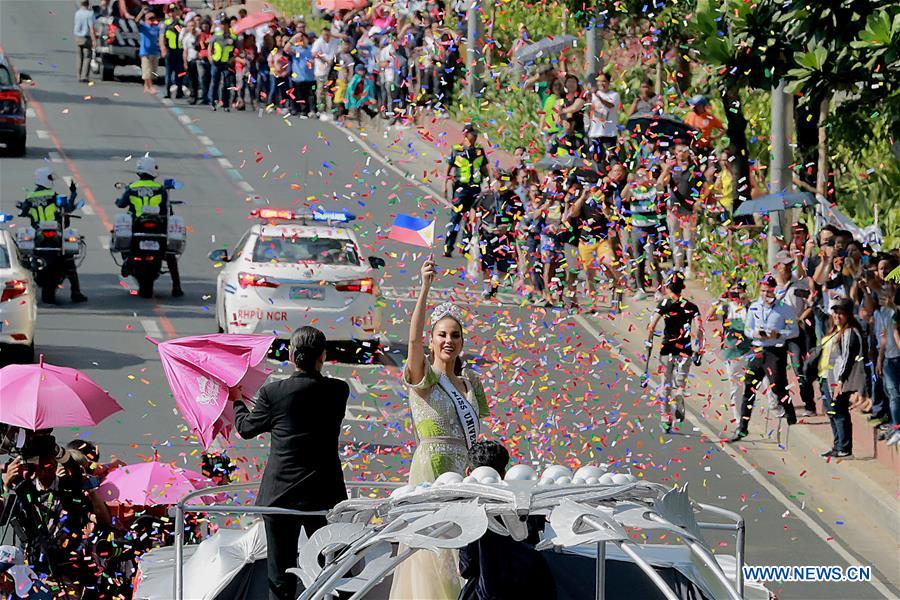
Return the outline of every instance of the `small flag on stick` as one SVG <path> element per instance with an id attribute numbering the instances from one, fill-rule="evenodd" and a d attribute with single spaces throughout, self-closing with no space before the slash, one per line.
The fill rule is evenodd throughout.
<path id="1" fill-rule="evenodd" d="M 434 232 L 435 222 L 406 215 L 401 214 L 396 217 L 392 226 L 388 238 L 400 242 L 422 247 L 432 247 L 434 240 Z"/>

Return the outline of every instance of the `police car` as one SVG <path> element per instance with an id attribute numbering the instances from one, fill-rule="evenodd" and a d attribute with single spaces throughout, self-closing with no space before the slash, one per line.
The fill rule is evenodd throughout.
<path id="1" fill-rule="evenodd" d="M 252 210 L 251 217 L 257 220 L 234 247 L 231 254 L 225 249 L 213 250 L 208 257 L 216 263 L 224 263 L 217 279 L 216 318 L 220 332 L 273 334 L 285 341 L 296 327 L 311 325 L 323 331 L 329 340 L 342 342 L 355 341 L 378 344 L 381 328 L 381 304 L 378 270 L 386 264 L 380 257 L 364 257 L 358 239 L 350 224 L 356 217 L 346 211 L 328 212 L 320 210 L 305 213 L 269 208 Z"/>

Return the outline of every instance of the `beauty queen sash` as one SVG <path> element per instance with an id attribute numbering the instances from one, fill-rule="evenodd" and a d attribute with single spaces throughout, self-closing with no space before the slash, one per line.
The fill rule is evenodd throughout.
<path id="1" fill-rule="evenodd" d="M 452 400 L 465 435 L 467 448 L 471 448 L 476 441 L 480 430 L 480 423 L 477 411 L 456 388 L 445 374 L 441 374 L 439 380 L 439 384 Z"/>

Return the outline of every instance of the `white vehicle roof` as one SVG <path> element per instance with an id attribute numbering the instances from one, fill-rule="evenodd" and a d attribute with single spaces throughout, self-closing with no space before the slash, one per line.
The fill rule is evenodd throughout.
<path id="1" fill-rule="evenodd" d="M 280 223 L 270 224 L 258 224 L 253 227 L 251 231 L 256 234 L 268 237 L 305 237 L 312 238 L 316 237 L 338 239 L 348 239 L 355 240 L 356 238 L 352 230 L 346 227 L 333 227 L 318 225 L 306 225 L 295 223 Z"/>

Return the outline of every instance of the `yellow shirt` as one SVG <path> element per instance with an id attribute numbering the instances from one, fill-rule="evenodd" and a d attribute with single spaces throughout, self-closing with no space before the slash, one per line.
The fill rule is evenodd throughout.
<path id="1" fill-rule="evenodd" d="M 833 348 L 833 343 L 838 334 L 834 334 L 827 337 L 823 342 L 823 346 L 819 361 L 818 374 L 819 378 L 827 378 L 828 371 L 831 369 L 830 358 L 831 352 Z"/>

